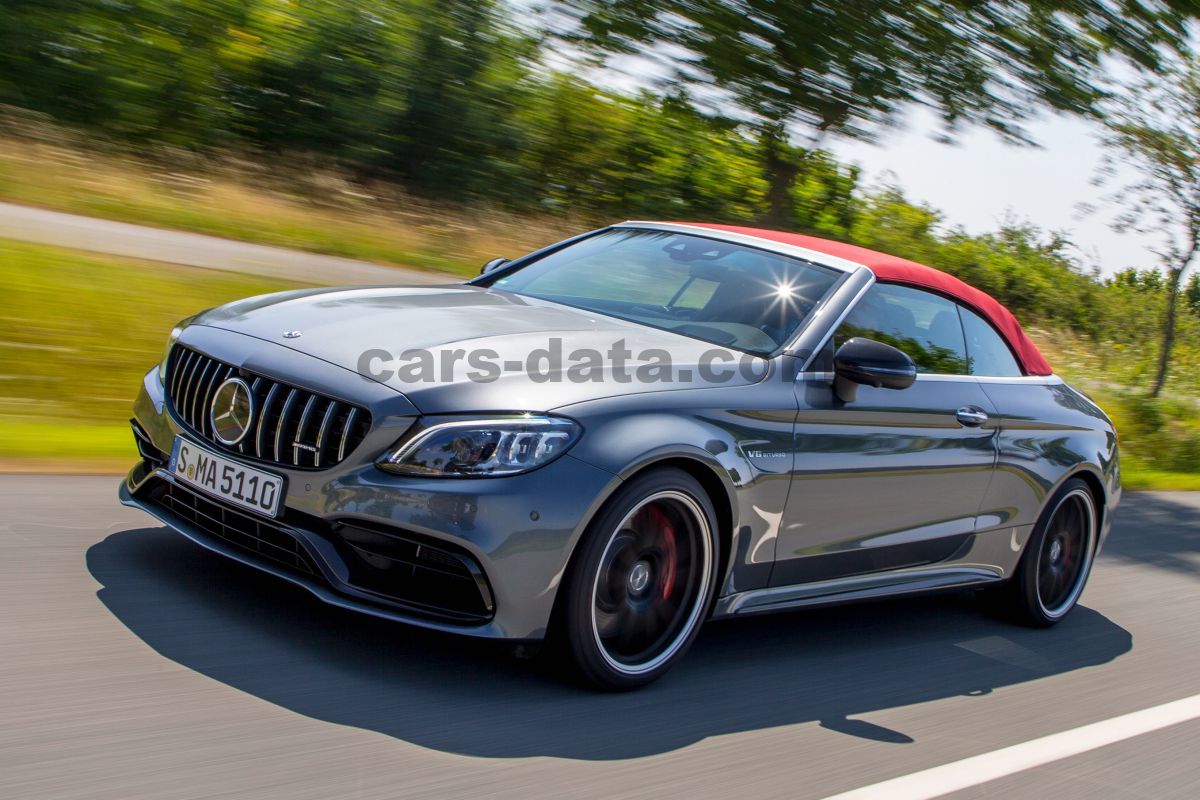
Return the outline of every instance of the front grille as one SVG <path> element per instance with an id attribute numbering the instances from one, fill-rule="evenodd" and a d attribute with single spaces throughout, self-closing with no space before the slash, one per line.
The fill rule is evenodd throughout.
<path id="1" fill-rule="evenodd" d="M 163 481 L 160 494 L 157 498 L 162 505 L 207 532 L 242 550 L 307 575 L 320 575 L 319 569 L 295 537 L 283 531 L 281 527 L 272 521 L 236 510 L 169 481 Z"/>
<path id="2" fill-rule="evenodd" d="M 371 423 L 369 412 L 360 407 L 280 382 L 237 368 L 181 345 L 175 345 L 169 357 L 165 385 L 168 398 L 177 417 L 195 434 L 223 450 L 258 460 L 298 469 L 325 469 L 342 461 L 365 438 Z M 245 438 L 236 446 L 226 446 L 215 437 L 209 407 L 217 388 L 229 377 L 239 377 L 246 381 L 254 398 L 254 415 Z"/>

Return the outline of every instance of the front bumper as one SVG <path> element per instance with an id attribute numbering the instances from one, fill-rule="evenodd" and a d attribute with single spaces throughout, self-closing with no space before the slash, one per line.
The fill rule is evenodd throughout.
<path id="1" fill-rule="evenodd" d="M 176 483 L 164 465 L 176 435 L 195 440 L 173 416 L 154 370 L 146 375 L 134 407 L 135 432 L 143 460 L 133 467 L 118 490 L 121 503 L 140 508 L 206 548 L 304 587 L 326 603 L 375 616 L 433 629 L 486 638 L 532 640 L 545 636 L 559 585 L 574 546 L 595 509 L 619 482 L 616 476 L 566 455 L 541 469 L 523 475 L 486 479 L 418 479 L 392 475 L 374 468 L 375 449 L 395 440 L 370 434 L 357 453 L 329 471 L 305 471 L 253 465 L 283 475 L 287 485 L 281 516 L 275 521 L 252 516 L 239 522 L 263 533 L 266 546 L 240 541 L 217 521 L 247 515 Z M 467 572 L 475 581 L 481 606 L 470 611 L 406 597 L 403 584 L 386 582 L 412 580 L 413 571 L 374 571 L 364 580 L 364 567 L 342 533 L 351 529 L 392 546 L 391 539 L 428 544 L 424 555 L 456 558 L 461 564 L 445 576 L 461 588 Z M 408 423 L 376 413 L 376 428 L 404 430 Z M 295 542 L 294 561 L 263 554 Z M 166 497 L 188 497 L 188 492 L 200 500 L 183 507 Z M 434 571 L 418 573 L 427 586 L 436 576 L 436 563 Z"/>

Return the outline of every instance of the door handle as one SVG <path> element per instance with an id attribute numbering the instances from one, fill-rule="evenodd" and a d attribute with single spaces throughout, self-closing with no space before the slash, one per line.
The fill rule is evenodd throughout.
<path id="1" fill-rule="evenodd" d="M 977 427 L 982 425 L 989 419 L 988 414 L 979 408 L 968 406 L 960 407 L 956 412 L 956 418 L 961 425 L 971 427 Z"/>

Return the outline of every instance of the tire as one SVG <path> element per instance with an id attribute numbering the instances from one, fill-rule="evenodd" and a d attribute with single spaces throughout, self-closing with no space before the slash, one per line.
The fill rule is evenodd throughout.
<path id="1" fill-rule="evenodd" d="M 632 479 L 609 500 L 589 526 L 573 558 L 567 578 L 558 635 L 565 655 L 581 679 L 597 689 L 623 691 L 647 685 L 665 673 L 683 656 L 696 637 L 710 607 L 717 578 L 717 522 L 712 502 L 698 481 L 677 468 L 659 468 Z"/>
<path id="2" fill-rule="evenodd" d="M 1096 501 L 1088 485 L 1081 478 L 1068 479 L 1051 498 L 1035 526 L 1012 578 L 1004 586 L 981 593 L 981 599 L 989 609 L 1022 624 L 1034 627 L 1049 627 L 1063 620 L 1075 606 L 1084 589 L 1095 559 L 1099 530 L 1099 520 Z"/>

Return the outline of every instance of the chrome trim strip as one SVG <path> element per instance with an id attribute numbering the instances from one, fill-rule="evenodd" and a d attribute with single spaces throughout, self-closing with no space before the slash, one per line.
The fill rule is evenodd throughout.
<path id="1" fill-rule="evenodd" d="M 1034 385 L 1062 385 L 1066 382 L 1058 375 L 1038 376 L 998 377 L 988 376 L 954 375 L 918 373 L 917 380 L 937 382 L 966 380 L 981 383 L 993 384 Z M 837 373 L 818 371 L 802 371 L 795 376 L 797 381 L 807 380 L 828 382 L 835 379 Z"/>
<path id="2" fill-rule="evenodd" d="M 1029 376 L 1007 377 L 983 376 L 972 376 L 981 383 L 996 384 L 1037 385 L 1061 385 L 1065 384 L 1064 379 L 1055 374 L 1045 376 L 1041 376 L 1033 375 Z"/>
<path id="3" fill-rule="evenodd" d="M 211 408 L 211 398 L 215 392 L 215 388 L 221 380 L 222 363 L 214 361 L 215 366 L 204 387 L 200 396 L 200 404 L 199 413 L 195 426 L 202 438 L 209 439 L 209 412 Z"/>
<path id="4" fill-rule="evenodd" d="M 281 463 L 280 453 L 283 433 L 289 416 L 299 390 L 293 388 L 285 401 L 276 425 L 274 443 L 274 461 Z"/>
<path id="5" fill-rule="evenodd" d="M 186 417 L 188 424 L 194 428 L 195 412 L 195 407 L 200 388 L 203 382 L 209 366 L 214 363 L 204 355 L 198 353 L 197 364 L 188 378 L 189 385 L 187 390 L 188 394 L 188 407 Z"/>
<path id="6" fill-rule="evenodd" d="M 342 461 L 345 456 L 345 449 L 353 421 L 357 415 L 358 407 L 352 407 L 343 425 L 341 437 L 338 449 L 338 462 Z"/>
<path id="7" fill-rule="evenodd" d="M 1029 385 L 1059 385 L 1064 383 L 1063 379 L 1057 375 L 1043 376 L 1026 376 L 1006 377 L 980 376 L 960 374 L 936 374 L 918 373 L 917 380 L 933 382 L 971 380 L 979 383 Z"/>
<path id="8" fill-rule="evenodd" d="M 196 425 L 197 415 L 197 403 L 201 394 L 200 386 L 204 383 L 205 379 L 210 369 L 215 367 L 216 362 L 210 359 L 205 359 L 206 362 L 198 378 L 194 378 L 192 384 L 192 389 L 190 415 L 187 419 L 188 423 L 193 429 L 200 430 L 200 426 Z"/>
<path id="9" fill-rule="evenodd" d="M 263 377 L 256 377 L 250 387 L 251 396 L 256 406 L 258 389 L 263 380 Z M 244 454 L 246 451 L 246 436 L 238 444 L 238 452 Z M 251 418 L 251 425 L 257 425 L 256 416 Z"/>
<path id="10" fill-rule="evenodd" d="M 177 401 L 184 371 L 191 363 L 195 355 L 194 351 L 188 350 L 184 350 L 176 348 L 173 352 L 172 357 L 169 393 L 173 404 Z"/>
<path id="11" fill-rule="evenodd" d="M 204 438 L 215 438 L 215 430 L 212 423 L 210 410 L 216 391 L 222 383 L 233 374 L 233 367 L 226 367 L 223 374 L 219 365 L 209 382 L 204 394 L 204 398 L 201 410 L 201 416 L 199 430 Z"/>
<path id="12" fill-rule="evenodd" d="M 293 466 L 299 466 L 299 453 L 302 447 L 301 441 L 313 408 L 318 397 L 314 394 L 310 394 L 301 414 L 293 441 L 292 445 L 293 461 Z"/>
<path id="13" fill-rule="evenodd" d="M 322 420 L 316 439 L 316 452 L 314 456 L 314 466 L 321 467 L 321 460 L 324 453 L 324 443 L 327 437 L 328 429 L 331 424 L 339 404 L 337 400 L 330 400 Z"/>
<path id="14" fill-rule="evenodd" d="M 717 604 L 715 615 L 723 616 L 761 612 L 855 599 L 863 599 L 961 586 L 989 583 L 1003 579 L 1003 573 L 994 568 L 983 566 L 963 566 L 959 567 L 924 567 L 869 574 L 802 584 L 749 590 L 722 598 Z"/>
<path id="15" fill-rule="evenodd" d="M 188 416 L 188 408 L 194 385 L 195 371 L 199 368 L 202 358 L 199 353 L 195 353 L 196 358 L 189 362 L 187 374 L 181 377 L 180 389 L 178 398 L 173 398 L 173 405 L 180 418 L 190 423 Z"/>
<path id="16" fill-rule="evenodd" d="M 271 387 L 268 391 L 263 407 L 260 412 L 256 421 L 257 430 L 256 431 L 255 454 L 257 458 L 263 458 L 263 434 L 268 412 L 272 406 L 281 384 L 273 382 Z"/>
<path id="17" fill-rule="evenodd" d="M 170 408 L 179 409 L 179 393 L 184 385 L 184 376 L 187 372 L 187 368 L 192 366 L 192 356 L 196 355 L 190 350 L 175 350 L 181 354 L 178 359 L 174 359 L 173 367 L 174 371 L 170 376 L 170 384 L 167 388 L 167 396 L 170 400 Z"/>
<path id="18" fill-rule="evenodd" d="M 937 374 L 923 373 L 917 372 L 916 380 L 924 382 L 956 382 L 979 383 L 979 377 L 966 374 Z"/>
<path id="19" fill-rule="evenodd" d="M 619 229 L 643 229 L 697 235 L 777 253 L 831 268 L 843 272 L 852 272 L 868 269 L 864 264 L 829 255 L 813 250 L 751 235 L 741 234 L 708 227 L 703 225 L 635 220 L 628 220 L 611 227 Z"/>
<path id="20" fill-rule="evenodd" d="M 131 428 L 136 438 L 148 445 L 154 446 L 154 442 L 149 435 L 134 418 L 131 422 Z"/>

